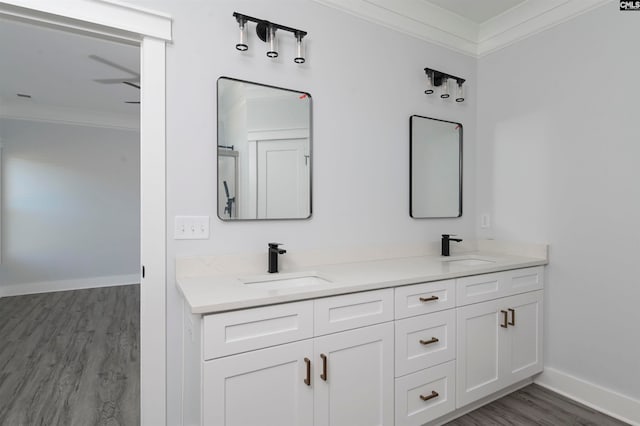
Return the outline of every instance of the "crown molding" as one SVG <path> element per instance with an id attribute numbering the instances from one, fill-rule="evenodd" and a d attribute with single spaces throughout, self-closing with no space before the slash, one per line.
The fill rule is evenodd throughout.
<path id="1" fill-rule="evenodd" d="M 40 0 L 1 0 L 0 5 L 0 17 L 4 16 L 16 19 L 25 19 L 32 22 L 37 21 L 45 25 L 64 26 L 71 30 L 100 34 L 104 29 L 104 36 L 115 36 L 120 39 L 139 42 L 142 35 L 166 41 L 172 41 L 172 19 L 170 15 L 129 4 L 119 0 L 68 0 L 62 1 Z M 53 14 L 56 18 L 52 19 Z"/>
<path id="2" fill-rule="evenodd" d="M 57 123 L 71 125 L 110 128 L 133 131 L 139 131 L 140 127 L 140 118 L 139 113 L 128 115 L 110 112 L 84 109 L 72 108 L 53 105 L 46 105 L 29 102 L 4 99 L 0 97 L 0 118 L 9 119 L 42 122 Z"/>
<path id="3" fill-rule="evenodd" d="M 483 23 L 479 24 L 423 0 L 325 0 L 313 0 L 319 3 L 351 14 L 366 20 L 449 49 L 474 57 L 480 57 L 501 49 L 518 41 L 562 23 L 574 17 L 607 3 L 613 0 L 529 0 Z"/>

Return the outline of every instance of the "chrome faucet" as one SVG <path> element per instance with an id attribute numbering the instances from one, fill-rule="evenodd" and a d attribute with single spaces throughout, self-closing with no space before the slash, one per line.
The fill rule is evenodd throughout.
<path id="1" fill-rule="evenodd" d="M 450 243 L 451 241 L 458 242 L 462 242 L 463 240 L 462 239 L 454 238 L 450 238 L 454 234 L 442 234 L 441 253 L 442 256 L 449 256 L 450 254 Z"/>
<path id="2" fill-rule="evenodd" d="M 285 254 L 287 250 L 281 249 L 278 247 L 282 243 L 268 243 L 268 273 L 278 273 L 278 254 Z"/>

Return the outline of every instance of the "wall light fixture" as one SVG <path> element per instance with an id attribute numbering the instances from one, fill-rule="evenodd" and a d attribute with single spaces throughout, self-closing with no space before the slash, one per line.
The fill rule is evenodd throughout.
<path id="1" fill-rule="evenodd" d="M 456 82 L 456 92 L 455 102 L 465 102 L 463 86 L 465 79 L 435 70 L 428 68 L 424 68 L 427 78 L 427 82 L 425 94 L 430 95 L 434 93 L 434 87 L 440 87 L 440 98 L 445 99 L 450 97 L 450 85 L 452 81 Z"/>
<path id="2" fill-rule="evenodd" d="M 296 42 L 296 55 L 293 62 L 300 64 L 305 62 L 305 58 L 303 52 L 303 39 L 307 34 L 307 32 L 264 20 L 235 12 L 233 14 L 237 21 L 239 26 L 239 41 L 236 45 L 236 49 L 242 51 L 248 50 L 247 35 L 247 22 L 252 22 L 256 23 L 256 33 L 259 39 L 268 44 L 266 55 L 270 58 L 274 58 L 278 57 L 276 31 L 279 30 L 290 32 L 295 36 Z"/>

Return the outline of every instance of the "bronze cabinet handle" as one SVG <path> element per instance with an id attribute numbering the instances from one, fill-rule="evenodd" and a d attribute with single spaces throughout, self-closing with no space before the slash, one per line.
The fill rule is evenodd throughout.
<path id="1" fill-rule="evenodd" d="M 322 359 L 322 363 L 323 367 L 322 366 L 323 371 L 320 375 L 320 378 L 325 381 L 327 381 L 327 356 L 324 354 L 320 354 L 320 358 Z"/>
<path id="2" fill-rule="evenodd" d="M 429 340 L 419 340 L 419 341 L 422 345 L 426 345 L 438 342 L 439 340 L 438 338 L 434 337 L 433 337 Z"/>
<path id="3" fill-rule="evenodd" d="M 438 300 L 440 298 L 437 296 L 433 296 L 429 297 L 426 298 L 424 297 L 419 297 L 419 299 L 421 302 L 425 302 L 434 301 Z"/>
<path id="4" fill-rule="evenodd" d="M 504 310 L 499 311 L 503 314 L 503 323 L 499 325 L 503 328 L 507 328 L 508 326 L 508 322 L 507 315 L 508 317 L 508 312 Z"/>
<path id="5" fill-rule="evenodd" d="M 510 308 L 508 310 L 511 314 L 511 321 L 507 323 L 510 325 L 515 326 L 515 310 Z"/>
<path id="6" fill-rule="evenodd" d="M 426 401 L 427 401 L 434 398 L 438 397 L 439 395 L 436 391 L 432 391 L 430 395 L 424 396 L 426 395 L 420 395 L 421 400 Z"/>
<path id="7" fill-rule="evenodd" d="M 304 383 L 309 386 L 311 386 L 311 360 L 305 356 L 304 361 L 306 364 L 306 378 L 304 379 Z"/>

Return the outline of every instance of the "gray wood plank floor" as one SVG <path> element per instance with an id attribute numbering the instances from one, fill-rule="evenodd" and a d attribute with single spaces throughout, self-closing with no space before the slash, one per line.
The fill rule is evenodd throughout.
<path id="1" fill-rule="evenodd" d="M 140 363 L 139 358 L 139 286 L 133 285 L 0 298 L 0 426 L 74 425 L 134 426 L 139 424 Z"/>
<path id="2" fill-rule="evenodd" d="M 628 424 L 612 418 L 572 400 L 534 384 L 532 384 L 467 414 L 446 424 L 449 426 L 491 426 L 495 425 L 516 426 L 542 425 L 549 426 L 580 425 L 607 426 L 620 426 Z"/>

